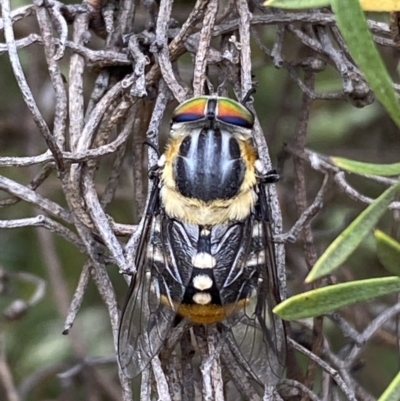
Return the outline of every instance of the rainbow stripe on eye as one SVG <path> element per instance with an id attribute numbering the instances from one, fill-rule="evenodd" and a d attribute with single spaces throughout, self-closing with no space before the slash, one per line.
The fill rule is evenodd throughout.
<path id="1" fill-rule="evenodd" d="M 179 123 L 192 122 L 204 119 L 206 111 L 209 97 L 199 97 L 190 99 L 186 101 L 177 107 L 174 112 L 172 118 L 172 123 Z"/>
<path id="2" fill-rule="evenodd" d="M 239 103 L 231 99 L 227 98 L 217 98 L 218 102 L 217 109 L 217 119 L 222 122 L 228 124 L 234 125 L 249 129 L 253 128 L 254 122 L 254 117 L 250 110 L 245 107 Z"/>

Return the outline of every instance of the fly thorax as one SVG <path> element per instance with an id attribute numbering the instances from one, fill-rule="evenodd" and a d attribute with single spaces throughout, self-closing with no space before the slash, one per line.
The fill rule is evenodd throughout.
<path id="1" fill-rule="evenodd" d="M 173 163 L 173 173 L 176 189 L 182 196 L 207 202 L 229 199 L 235 197 L 239 192 L 245 176 L 246 167 L 241 157 L 241 150 L 238 141 L 227 131 L 216 128 L 204 128 L 200 130 L 195 130 L 183 139 L 178 150 L 178 154 Z"/>

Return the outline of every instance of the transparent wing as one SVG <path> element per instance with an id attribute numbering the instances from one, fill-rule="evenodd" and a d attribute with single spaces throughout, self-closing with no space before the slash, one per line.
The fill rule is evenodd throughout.
<path id="1" fill-rule="evenodd" d="M 159 241 L 156 240 L 160 233 L 156 227 L 163 227 L 160 223 L 163 217 L 159 215 L 151 219 L 151 226 L 141 250 L 145 254 L 138 257 L 139 262 L 137 275 L 132 281 L 125 306 L 122 313 L 119 332 L 118 355 L 120 365 L 125 375 L 132 378 L 138 375 L 149 364 L 151 360 L 159 351 L 173 322 L 176 313 L 168 303 L 168 297 L 163 295 L 165 288 L 163 275 L 164 267 L 170 260 L 167 247 L 160 246 Z"/>
<path id="2" fill-rule="evenodd" d="M 137 275 L 132 281 L 128 297 L 122 315 L 119 333 L 118 355 L 120 364 L 126 376 L 132 378 L 138 375 L 150 362 L 153 357 L 158 354 L 171 328 L 184 295 L 186 286 L 192 274 L 191 260 L 196 248 L 198 231 L 198 227 L 186 225 L 170 218 L 161 211 L 153 214 L 148 224 L 148 229 L 143 231 L 143 237 L 138 249 L 137 265 L 138 269 Z"/>
<path id="3" fill-rule="evenodd" d="M 143 369 L 145 369 L 152 359 L 159 351 L 166 337 L 175 316 L 173 310 L 162 304 L 159 294 L 159 284 L 156 278 L 146 271 L 141 279 L 138 276 L 138 283 L 130 292 L 130 296 L 124 309 L 120 326 L 118 352 L 119 361 L 125 375 L 132 378 L 140 374 Z"/>
<path id="4" fill-rule="evenodd" d="M 220 288 L 221 300 L 227 312 L 228 317 L 224 323 L 231 332 L 234 339 L 234 344 L 230 343 L 230 347 L 238 346 L 236 350 L 230 349 L 235 355 L 239 354 L 248 365 L 247 367 L 261 383 L 276 384 L 282 376 L 285 364 L 286 338 L 284 323 L 271 312 L 275 305 L 280 302 L 279 289 L 275 261 L 275 255 L 270 223 L 268 217 L 268 207 L 265 196 L 260 192 L 259 200 L 254 214 L 241 224 L 236 225 L 236 234 L 229 242 L 238 244 L 235 259 L 230 267 L 231 271 L 229 275 L 230 279 L 225 281 L 224 285 Z M 236 293 L 235 299 L 232 304 L 232 295 Z"/>
<path id="5" fill-rule="evenodd" d="M 253 233 L 262 227 L 259 238 L 263 240 L 263 250 L 259 252 L 260 256 L 250 255 L 249 260 L 259 261 L 256 267 L 258 271 L 258 280 L 253 292 L 253 296 L 245 306 L 240 321 L 241 325 L 236 325 L 232 330 L 236 341 L 246 358 L 253 371 L 263 383 L 276 384 L 282 377 L 285 365 L 286 349 L 286 335 L 283 321 L 271 312 L 279 301 L 279 289 L 276 274 L 274 252 L 274 246 L 268 233 L 270 229 L 263 221 L 261 225 L 256 221 L 253 227 Z"/>

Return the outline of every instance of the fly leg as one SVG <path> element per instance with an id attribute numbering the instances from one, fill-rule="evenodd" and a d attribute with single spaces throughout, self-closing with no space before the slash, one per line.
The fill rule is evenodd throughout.
<path id="1" fill-rule="evenodd" d="M 278 182 L 280 178 L 279 174 L 278 174 L 276 169 L 272 169 L 267 172 L 262 176 L 260 178 L 260 182 L 264 184 L 270 184 Z"/>

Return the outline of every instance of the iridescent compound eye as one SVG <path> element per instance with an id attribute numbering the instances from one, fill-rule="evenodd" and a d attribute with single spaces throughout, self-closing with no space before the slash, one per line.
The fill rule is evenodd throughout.
<path id="1" fill-rule="evenodd" d="M 245 107 L 239 103 L 231 99 L 227 98 L 217 98 L 218 102 L 217 109 L 217 120 L 218 120 L 226 124 L 234 125 L 249 129 L 253 128 L 254 122 L 254 117 L 250 110 Z"/>
<path id="2" fill-rule="evenodd" d="M 193 98 L 186 101 L 179 105 L 175 110 L 172 116 L 172 123 L 178 123 L 193 122 L 205 119 L 205 116 L 207 108 L 209 97 L 196 97 L 198 98 Z"/>
<path id="3" fill-rule="evenodd" d="M 172 123 L 187 123 L 205 120 L 217 120 L 225 124 L 233 125 L 249 129 L 252 129 L 254 124 L 254 117 L 250 110 L 238 102 L 228 98 L 222 97 L 217 97 L 201 96 L 203 97 L 192 98 L 178 106 L 175 110 L 172 117 Z"/>

